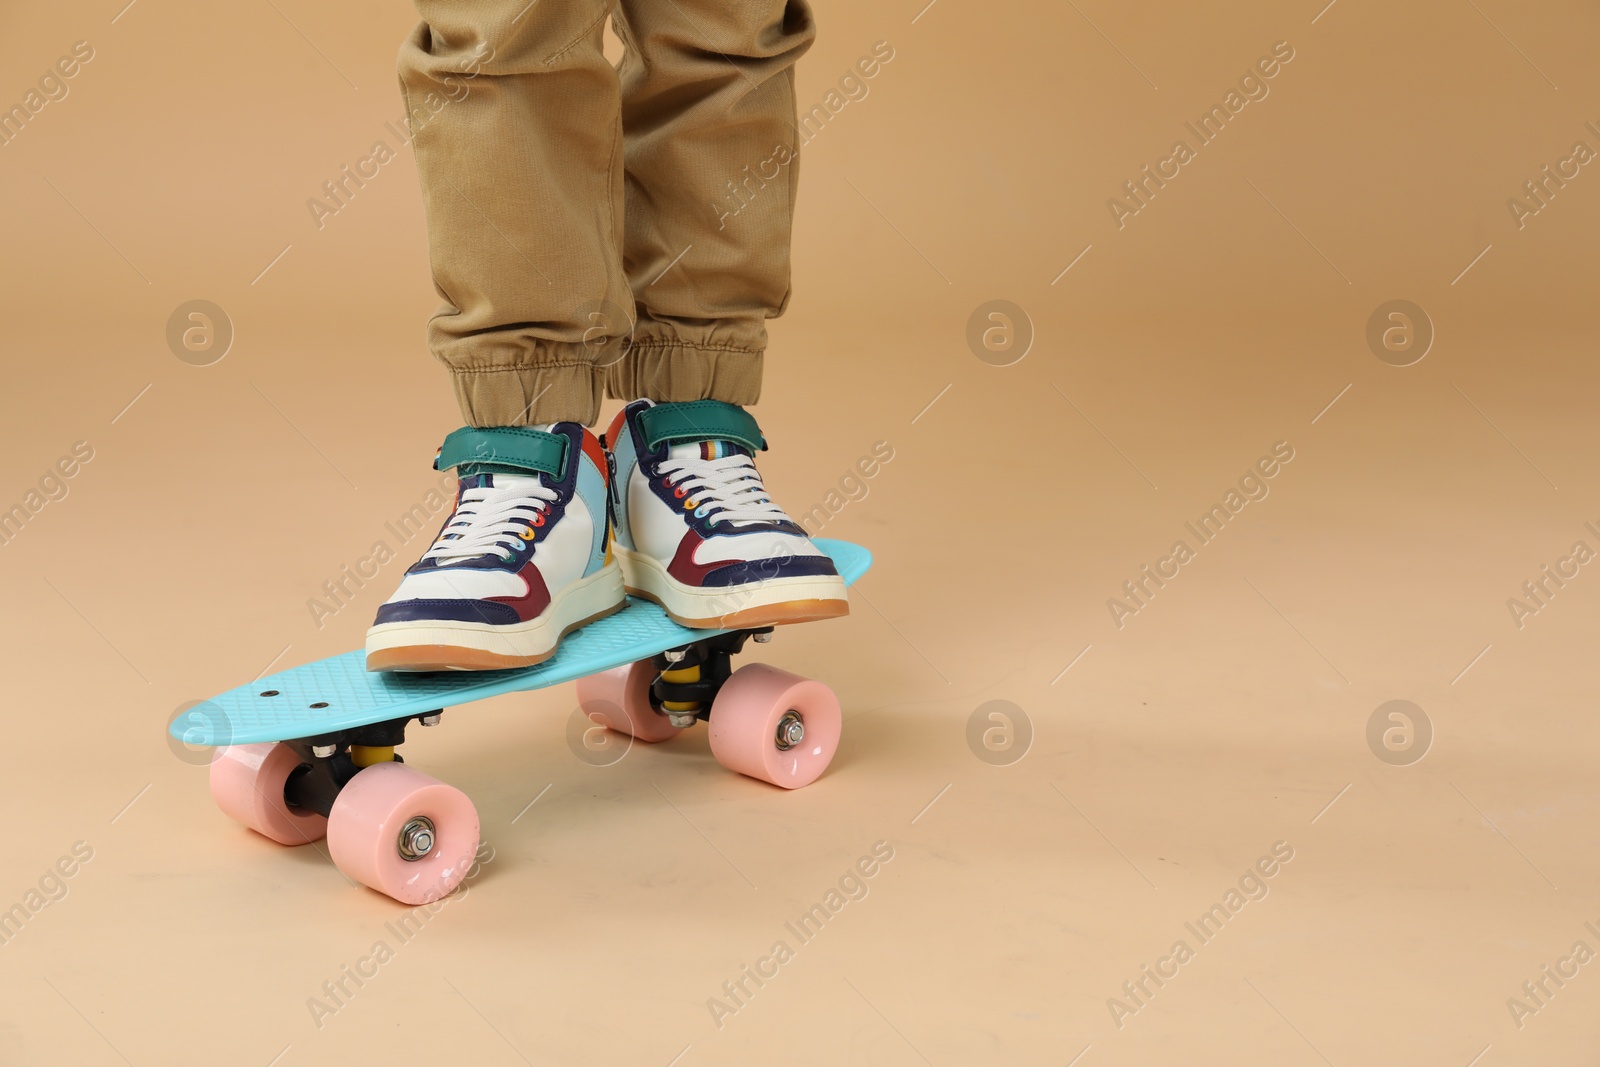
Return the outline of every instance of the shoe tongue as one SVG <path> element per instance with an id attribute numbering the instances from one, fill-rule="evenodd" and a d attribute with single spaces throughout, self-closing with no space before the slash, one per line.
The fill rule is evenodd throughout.
<path id="1" fill-rule="evenodd" d="M 748 450 L 733 441 L 717 439 L 694 442 L 680 442 L 669 445 L 668 456 L 673 459 L 708 460 L 724 458 L 735 455 L 749 455 Z"/>
<path id="2" fill-rule="evenodd" d="M 500 472 L 501 473 L 483 473 L 461 479 L 462 488 L 500 488 L 507 489 L 542 487 L 542 476 L 538 474 L 523 475 Z"/>

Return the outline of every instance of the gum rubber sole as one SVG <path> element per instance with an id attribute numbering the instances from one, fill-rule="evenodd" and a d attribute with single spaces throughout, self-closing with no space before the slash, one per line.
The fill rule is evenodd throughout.
<path id="1" fill-rule="evenodd" d="M 447 671 L 479 671 L 523 668 L 537 665 L 555 656 L 560 646 L 560 640 L 569 633 L 615 613 L 626 606 L 626 601 L 621 601 L 564 628 L 548 651 L 534 656 L 514 656 L 472 647 L 446 644 L 419 644 L 375 650 L 367 653 L 366 663 L 368 671 L 430 672 Z"/>
<path id="2" fill-rule="evenodd" d="M 699 588 L 686 585 L 674 578 L 657 559 L 618 546 L 615 553 L 623 574 L 626 593 L 657 604 L 673 622 L 691 629 L 748 629 L 820 620 L 849 615 L 849 602 L 843 594 L 845 583 L 838 577 L 800 576 L 768 579 L 742 586 Z"/>
<path id="3" fill-rule="evenodd" d="M 849 615 L 849 601 L 837 599 L 802 599 L 754 607 L 720 616 L 697 618 L 684 617 L 673 611 L 650 591 L 626 586 L 627 594 L 656 603 L 674 622 L 689 628 L 734 630 L 749 629 L 813 621 Z"/>

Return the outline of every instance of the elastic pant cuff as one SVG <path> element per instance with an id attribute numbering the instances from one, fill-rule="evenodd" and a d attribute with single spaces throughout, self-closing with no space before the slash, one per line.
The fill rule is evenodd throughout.
<path id="1" fill-rule="evenodd" d="M 601 399 L 601 376 L 589 362 L 502 368 L 451 368 L 450 373 L 455 394 L 466 423 L 476 428 L 538 425 L 568 420 L 588 427 L 598 418 Z"/>
<path id="2" fill-rule="evenodd" d="M 605 370 L 605 387 L 610 397 L 627 401 L 642 398 L 668 403 L 712 399 L 743 406 L 755 404 L 759 400 L 764 356 L 762 352 L 737 348 L 636 341 L 625 358 Z"/>

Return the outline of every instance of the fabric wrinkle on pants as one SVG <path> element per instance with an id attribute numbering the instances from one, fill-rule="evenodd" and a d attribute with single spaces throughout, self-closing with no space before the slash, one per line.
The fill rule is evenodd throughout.
<path id="1" fill-rule="evenodd" d="M 618 6 L 539 0 L 416 0 L 422 20 L 401 48 L 399 66 L 426 213 L 433 280 L 444 304 L 429 320 L 428 346 L 449 371 L 465 420 L 473 426 L 527 425 L 569 420 L 593 424 L 604 387 L 614 398 L 754 403 L 759 397 L 767 319 L 781 314 L 789 299 L 791 230 L 799 165 L 793 66 L 815 38 L 807 0 L 622 0 Z M 626 54 L 617 68 L 603 54 L 606 15 L 612 15 Z"/>

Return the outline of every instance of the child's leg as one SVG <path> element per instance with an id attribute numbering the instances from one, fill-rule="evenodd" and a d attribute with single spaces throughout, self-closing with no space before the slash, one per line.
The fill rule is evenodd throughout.
<path id="1" fill-rule="evenodd" d="M 520 426 L 568 420 L 589 424 L 599 415 L 599 367 L 617 358 L 632 297 L 622 269 L 622 152 L 617 75 L 601 51 L 605 4 L 564 0 L 416 0 L 423 21 L 405 42 L 399 58 L 400 82 L 413 127 L 413 143 L 426 209 L 433 279 L 446 304 L 430 320 L 429 347 L 449 369 L 465 419 L 473 427 Z"/>
<path id="2" fill-rule="evenodd" d="M 627 48 L 621 71 L 626 170 L 625 265 L 637 304 L 638 320 L 630 353 L 607 371 L 607 389 L 616 398 L 682 402 L 710 398 L 737 404 L 751 404 L 759 398 L 766 318 L 778 316 L 788 301 L 790 233 L 798 168 L 793 65 L 814 40 L 814 22 L 805 0 L 621 0 L 617 27 Z"/>
<path id="3" fill-rule="evenodd" d="M 620 354 L 632 298 L 622 267 L 622 153 L 618 78 L 601 50 L 605 4 L 571 0 L 417 0 L 424 20 L 401 49 L 400 69 L 427 216 L 433 277 L 446 305 L 430 321 L 429 346 L 448 367 L 467 426 L 447 436 L 436 465 L 460 474 L 456 503 L 438 536 L 378 612 L 367 638 L 367 666 L 382 670 L 492 669 L 530 665 L 552 656 L 564 634 L 624 606 L 622 576 L 607 550 L 607 457 L 588 426 L 598 415 L 602 366 Z"/>
<path id="4" fill-rule="evenodd" d="M 753 461 L 766 444 L 755 419 L 740 407 L 759 398 L 766 319 L 779 315 L 788 301 L 790 235 L 798 168 L 793 65 L 814 39 L 814 23 L 804 0 L 621 0 L 620 30 L 628 50 L 621 69 L 627 189 L 625 261 L 639 320 L 628 356 L 607 370 L 608 390 L 631 403 L 615 418 L 606 436 L 613 450 L 614 552 L 630 591 L 657 601 L 684 625 L 715 628 L 760 627 L 840 615 L 849 611 L 845 587 L 832 562 L 770 497 Z"/>

